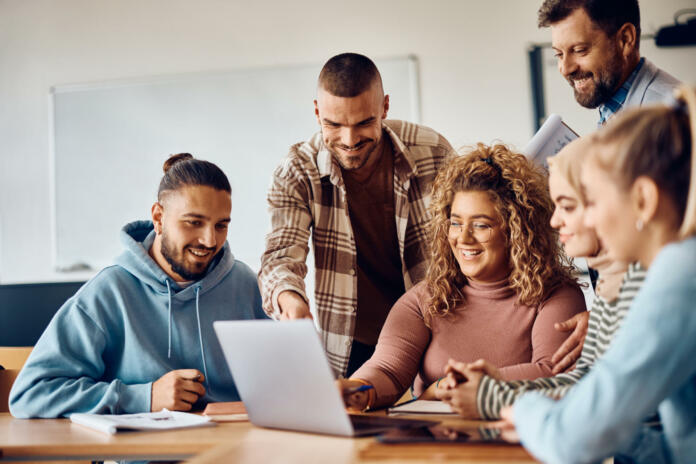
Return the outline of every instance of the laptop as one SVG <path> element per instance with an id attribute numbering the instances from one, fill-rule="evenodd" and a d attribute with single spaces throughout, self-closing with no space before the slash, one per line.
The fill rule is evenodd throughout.
<path id="1" fill-rule="evenodd" d="M 347 413 L 341 395 L 334 382 L 333 376 L 312 320 L 303 320 L 279 322 L 267 320 L 246 320 L 242 321 L 215 321 L 214 327 L 226 360 L 252 424 L 263 427 L 344 436 L 360 436 L 377 434 L 393 428 L 430 426 L 438 423 L 434 421 L 395 418 L 383 416 L 353 415 Z"/>

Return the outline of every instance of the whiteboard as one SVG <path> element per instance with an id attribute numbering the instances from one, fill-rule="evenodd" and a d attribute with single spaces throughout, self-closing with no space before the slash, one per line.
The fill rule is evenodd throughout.
<path id="1" fill-rule="evenodd" d="M 292 144 L 306 140 L 319 129 L 314 113 L 316 82 L 322 64 L 233 70 L 222 72 L 190 74 L 82 85 L 57 86 L 52 89 L 54 190 L 53 213 L 54 265 L 58 271 L 85 264 L 96 270 L 108 265 L 121 251 L 119 232 L 124 223 L 139 219 L 148 219 L 162 173 L 162 164 L 170 154 L 184 152 L 215 163 L 226 173 L 232 186 L 232 212 L 228 240 L 235 256 L 257 271 L 270 221 L 267 209 L 266 196 L 273 172 Z M 416 57 L 375 60 L 382 75 L 385 90 L 390 96 L 389 118 L 420 122 L 418 70 Z"/>
<path id="2" fill-rule="evenodd" d="M 568 125 L 578 134 L 584 135 L 596 130 L 599 118 L 598 109 L 587 109 L 579 105 L 574 98 L 572 88 L 558 70 L 557 63 L 553 50 L 549 46 L 542 49 L 543 78 L 546 114 L 559 114 Z M 696 46 L 672 47 L 657 47 L 652 38 L 642 38 L 640 45 L 640 54 L 684 83 L 696 84 Z"/>

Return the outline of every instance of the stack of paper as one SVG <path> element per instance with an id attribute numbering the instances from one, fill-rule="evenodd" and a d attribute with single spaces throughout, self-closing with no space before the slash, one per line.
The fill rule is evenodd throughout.
<path id="1" fill-rule="evenodd" d="M 546 165 L 546 159 L 558 153 L 565 145 L 578 138 L 578 134 L 568 127 L 557 114 L 551 114 L 527 145 L 523 151 L 528 158 L 542 165 Z"/>
<path id="2" fill-rule="evenodd" d="M 166 430 L 215 425 L 208 417 L 199 415 L 163 409 L 159 412 L 135 414 L 116 415 L 75 413 L 69 416 L 72 422 L 109 434 L 114 434 L 119 431 L 126 430 Z"/>

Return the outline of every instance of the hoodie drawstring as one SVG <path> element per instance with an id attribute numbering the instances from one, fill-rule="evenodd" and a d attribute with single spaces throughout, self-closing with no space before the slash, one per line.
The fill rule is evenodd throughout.
<path id="1" fill-rule="evenodd" d="M 166 281 L 168 292 L 168 359 L 171 359 L 172 333 L 172 302 L 171 289 L 170 284 L 168 278 Z"/>
<path id="2" fill-rule="evenodd" d="M 202 337 L 200 318 L 199 306 L 199 302 L 200 286 L 195 287 L 196 301 L 196 311 L 198 330 L 199 339 L 199 343 L 200 347 L 206 386 L 207 386 L 208 394 L 209 395 L 211 394 L 209 380 L 205 355 Z"/>

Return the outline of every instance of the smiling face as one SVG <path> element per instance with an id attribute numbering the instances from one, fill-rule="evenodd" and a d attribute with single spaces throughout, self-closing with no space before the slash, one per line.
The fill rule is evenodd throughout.
<path id="1" fill-rule="evenodd" d="M 157 234 L 151 252 L 154 259 L 167 274 L 178 282 L 200 279 L 204 276 L 211 261 L 223 247 L 226 240 L 231 210 L 231 197 L 228 192 L 207 186 L 188 186 L 167 194 L 160 203 L 153 205 L 152 216 Z"/>
<path id="2" fill-rule="evenodd" d="M 463 275 L 468 279 L 479 282 L 495 282 L 504 279 L 510 272 L 508 252 L 502 221 L 488 192 L 478 191 L 456 192 L 451 206 L 450 219 L 450 225 L 448 239 L 451 249 Z"/>
<path id="3" fill-rule="evenodd" d="M 552 47 L 557 58 L 559 71 L 567 80 L 573 89 L 577 102 L 585 108 L 595 108 L 609 99 L 616 91 L 625 79 L 627 63 L 622 53 L 621 45 L 618 40 L 619 34 L 614 37 L 610 37 L 594 24 L 583 8 L 578 8 L 566 18 L 551 25 Z"/>
<path id="4" fill-rule="evenodd" d="M 329 151 L 344 170 L 358 170 L 364 167 L 376 154 L 376 149 L 382 137 L 382 120 L 386 117 L 389 105 L 388 97 L 383 94 L 381 82 L 376 81 L 364 92 L 354 97 L 339 97 L 331 94 L 320 86 L 315 104 L 315 113 L 321 128 L 324 143 Z"/>
<path id="5" fill-rule="evenodd" d="M 587 199 L 587 204 L 584 216 L 586 226 L 594 229 L 611 259 L 616 261 L 633 262 L 639 260 L 640 236 L 635 225 L 638 217 L 630 206 L 632 202 L 629 194 L 618 187 L 616 181 L 590 157 L 583 166 L 581 177 L 582 186 Z"/>
<path id="6" fill-rule="evenodd" d="M 560 240 L 563 245 L 567 255 L 573 257 L 587 257 L 596 255 L 599 250 L 599 242 L 595 230 L 584 225 L 584 216 L 585 208 L 580 199 L 579 195 L 557 168 L 551 167 L 549 178 L 549 189 L 555 208 L 551 220 L 551 226 L 559 231 Z"/>

